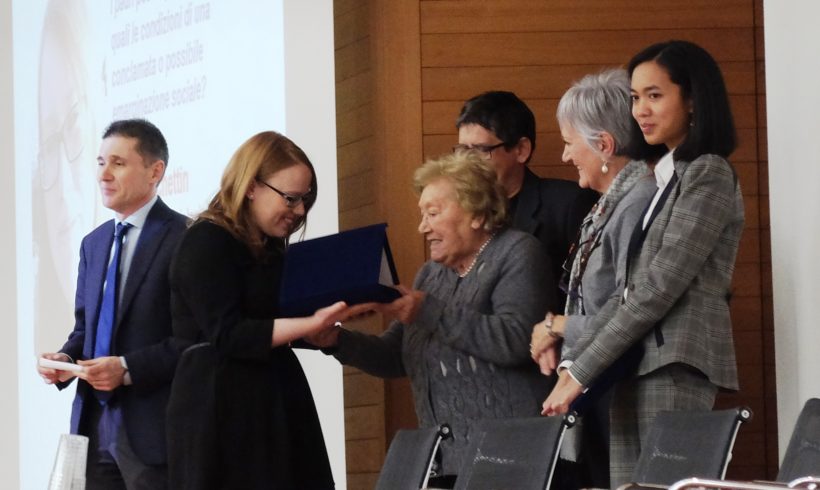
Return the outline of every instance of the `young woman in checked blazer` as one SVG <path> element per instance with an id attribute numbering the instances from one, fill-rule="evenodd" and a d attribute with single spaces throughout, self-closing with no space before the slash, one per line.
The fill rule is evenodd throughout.
<path id="1" fill-rule="evenodd" d="M 635 373 L 616 384 L 611 407 L 610 474 L 613 489 L 630 478 L 647 430 L 657 413 L 664 410 L 712 409 L 717 390 L 738 390 L 738 383 L 729 307 L 730 288 L 737 249 L 744 222 L 744 208 L 737 176 L 726 159 L 736 146 L 735 128 L 722 75 L 714 59 L 701 47 L 686 41 L 671 41 L 653 45 L 638 53 L 629 63 L 633 104 L 632 112 L 648 144 L 664 144 L 670 150 L 655 167 L 658 191 L 633 234 L 628 259 L 628 271 L 624 289 L 613 296 L 596 317 L 597 326 L 564 357 L 573 364 L 560 372 L 558 383 L 543 405 L 545 415 L 567 412 L 570 404 L 634 344 L 642 345 L 644 353 Z"/>

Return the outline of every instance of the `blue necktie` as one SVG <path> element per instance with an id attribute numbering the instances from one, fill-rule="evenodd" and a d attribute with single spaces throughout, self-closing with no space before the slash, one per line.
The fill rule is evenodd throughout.
<path id="1" fill-rule="evenodd" d="M 94 358 L 109 356 L 113 329 L 116 317 L 118 294 L 119 272 L 121 250 L 124 236 L 133 225 L 121 222 L 116 225 L 114 236 L 114 247 L 113 256 L 107 271 L 101 305 L 97 324 L 94 353 Z"/>

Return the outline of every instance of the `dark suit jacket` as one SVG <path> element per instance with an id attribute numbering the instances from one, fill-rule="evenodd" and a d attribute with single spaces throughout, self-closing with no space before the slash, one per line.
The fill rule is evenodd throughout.
<path id="1" fill-rule="evenodd" d="M 556 292 L 557 303 L 551 306 L 552 311 L 564 313 L 566 295 L 557 287 L 562 274 L 562 268 L 570 247 L 575 240 L 582 221 L 600 196 L 594 191 L 582 189 L 574 182 L 557 179 L 540 178 L 527 167 L 521 190 L 516 197 L 518 201 L 512 221 L 512 226 L 535 236 L 544 246 L 551 264 L 553 288 Z"/>
<path id="2" fill-rule="evenodd" d="M 123 422 L 133 450 L 147 464 L 162 464 L 166 463 L 165 412 L 171 382 L 179 355 L 184 345 L 172 338 L 168 271 L 173 252 L 186 227 L 187 217 L 170 209 L 159 198 L 148 215 L 139 238 L 121 297 L 112 339 L 111 355 L 125 356 L 133 385 L 117 387 L 114 394 L 122 409 Z M 114 220 L 110 220 L 97 228 L 85 237 L 82 242 L 75 302 L 75 326 L 61 350 L 76 360 L 93 358 L 96 329 L 104 281 L 113 239 Z M 71 419 L 71 432 L 78 434 L 84 403 L 97 403 L 90 384 L 78 379 L 77 393 L 73 405 Z M 57 385 L 62 390 L 71 382 Z"/>
<path id="3" fill-rule="evenodd" d="M 595 325 L 588 330 L 596 335 L 585 337 L 568 357 L 575 361 L 569 371 L 582 385 L 587 386 L 632 345 L 642 342 L 645 352 L 638 368 L 638 374 L 643 375 L 673 363 L 683 363 L 698 369 L 716 386 L 731 390 L 738 389 L 737 372 L 728 299 L 737 250 L 744 223 L 744 208 L 742 195 L 736 176 L 727 161 L 716 155 L 702 155 L 690 163 L 679 161 L 674 162 L 678 182 L 671 190 L 665 203 L 648 229 L 640 253 L 629 258 L 628 295 L 616 294 L 595 317 Z"/>

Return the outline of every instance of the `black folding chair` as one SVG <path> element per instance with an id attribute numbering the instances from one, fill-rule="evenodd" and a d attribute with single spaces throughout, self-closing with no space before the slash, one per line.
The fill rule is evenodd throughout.
<path id="1" fill-rule="evenodd" d="M 442 440 L 451 437 L 451 429 L 446 423 L 438 427 L 408 430 L 399 430 L 395 435 L 391 443 L 376 485 L 375 490 L 418 490 L 427 486 L 428 481 L 436 453 Z"/>
<path id="2" fill-rule="evenodd" d="M 734 409 L 714 411 L 670 411 L 660 413 L 651 426 L 632 477 L 633 483 L 622 485 L 620 489 L 668 486 L 685 478 L 695 477 L 716 480 L 724 479 L 737 433 L 741 424 L 751 419 L 752 413 L 749 408 L 743 407 Z"/>
<path id="3" fill-rule="evenodd" d="M 480 423 L 466 452 L 467 456 L 456 480 L 455 490 L 488 490 L 492 489 L 541 490 L 549 489 L 558 457 L 561 444 L 566 429 L 574 425 L 577 419 L 575 412 L 562 416 L 486 420 Z"/>
<path id="4" fill-rule="evenodd" d="M 804 404 L 793 431 L 776 480 L 782 482 L 791 482 L 801 477 L 820 476 L 820 398 L 811 398 Z"/>
<path id="5" fill-rule="evenodd" d="M 699 479 L 688 479 L 680 481 L 670 488 L 682 489 L 689 488 L 733 488 L 751 490 L 766 490 L 770 488 L 802 488 L 807 489 L 820 488 L 820 430 L 820 399 L 812 398 L 805 402 L 794 428 L 785 454 L 775 482 L 756 481 L 752 482 L 730 481 L 715 481 Z"/>

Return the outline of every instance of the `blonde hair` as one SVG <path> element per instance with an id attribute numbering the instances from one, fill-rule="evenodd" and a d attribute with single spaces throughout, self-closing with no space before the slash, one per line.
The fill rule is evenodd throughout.
<path id="1" fill-rule="evenodd" d="M 413 184 L 415 192 L 419 195 L 427 185 L 440 179 L 448 179 L 454 186 L 456 200 L 463 209 L 477 217 L 484 217 L 484 229 L 489 232 L 494 232 L 504 227 L 507 219 L 507 200 L 502 187 L 498 182 L 496 173 L 481 153 L 474 150 L 459 150 L 455 152 L 442 155 L 437 158 L 428 160 L 415 171 Z"/>
<path id="2" fill-rule="evenodd" d="M 280 170 L 301 164 L 307 166 L 312 174 L 310 193 L 312 198 L 305 200 L 305 217 L 314 203 L 317 192 L 317 181 L 314 167 L 303 151 L 288 138 L 274 131 L 266 131 L 255 135 L 243 143 L 232 156 L 223 174 L 219 190 L 211 201 L 207 209 L 199 215 L 198 220 L 209 220 L 225 228 L 233 235 L 244 242 L 258 255 L 263 251 L 264 243 L 252 231 L 247 193 L 254 180 L 264 180 Z M 295 231 L 304 226 L 305 219 L 293 230 Z"/>

